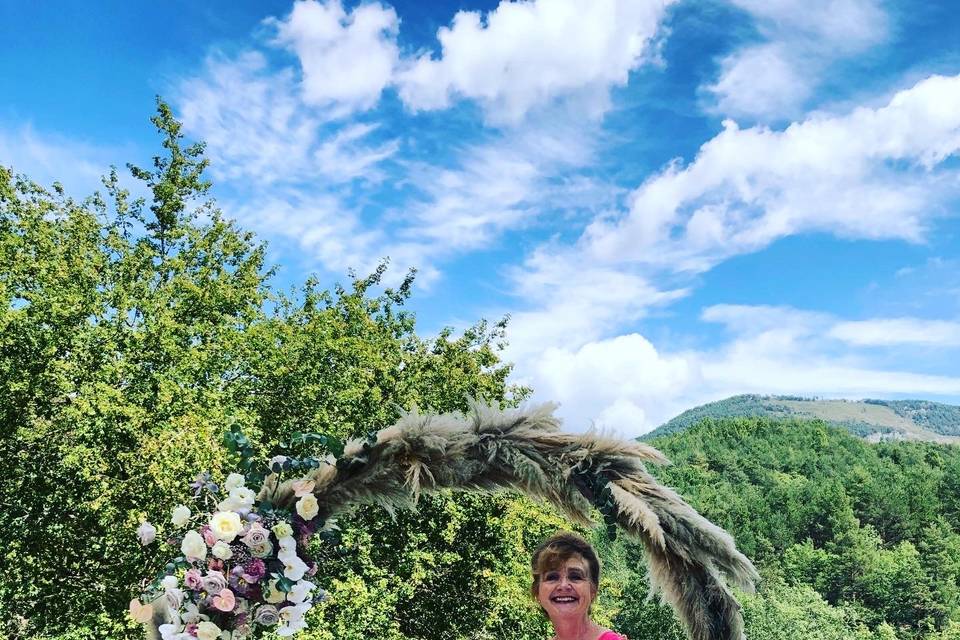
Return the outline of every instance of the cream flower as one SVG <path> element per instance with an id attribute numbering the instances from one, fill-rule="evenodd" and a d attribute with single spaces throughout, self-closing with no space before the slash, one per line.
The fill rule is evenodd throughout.
<path id="1" fill-rule="evenodd" d="M 171 520 L 174 526 L 178 527 L 182 527 L 186 525 L 190 519 L 191 513 L 190 509 L 184 505 L 179 505 L 173 509 Z"/>
<path id="2" fill-rule="evenodd" d="M 162 579 L 161 584 L 165 590 L 174 589 L 179 586 L 179 581 L 177 577 L 173 575 L 167 575 Z"/>
<path id="3" fill-rule="evenodd" d="M 221 629 L 214 623 L 207 621 L 203 621 L 199 623 L 196 631 L 198 640 L 216 640 L 221 635 Z"/>
<path id="4" fill-rule="evenodd" d="M 237 488 L 245 486 L 245 479 L 243 475 L 236 473 L 230 473 L 224 483 L 224 487 L 228 493 Z"/>
<path id="5" fill-rule="evenodd" d="M 218 540 L 213 547 L 211 551 L 212 555 L 222 560 L 227 560 L 233 557 L 233 552 L 230 546 L 221 540 Z"/>
<path id="6" fill-rule="evenodd" d="M 281 521 L 275 525 L 271 529 L 276 536 L 278 540 L 287 537 L 292 537 L 293 533 L 293 529 L 289 523 Z"/>
<path id="7" fill-rule="evenodd" d="M 319 512 L 319 506 L 316 496 L 311 493 L 300 498 L 296 504 L 296 511 L 304 520 L 309 521 L 316 517 Z"/>
<path id="8" fill-rule="evenodd" d="M 134 599 L 130 601 L 129 610 L 130 616 L 136 621 L 140 623 L 147 623 L 153 618 L 154 611 L 152 606 L 143 604 L 139 599 Z"/>
<path id="9" fill-rule="evenodd" d="M 231 511 L 226 512 L 221 511 L 214 514 L 210 522 L 210 527 L 214 535 L 219 539 L 229 543 L 233 541 L 242 529 L 242 523 L 239 514 Z"/>
<path id="10" fill-rule="evenodd" d="M 286 594 L 278 588 L 278 580 L 274 579 L 269 581 L 268 586 L 268 590 L 264 597 L 264 599 L 267 603 L 276 604 L 283 602 L 286 598 Z"/>
<path id="11" fill-rule="evenodd" d="M 273 545 L 268 541 L 260 545 L 255 546 L 250 548 L 251 555 L 255 558 L 268 558 L 273 552 Z"/>
<path id="12" fill-rule="evenodd" d="M 207 548 L 202 536 L 198 532 L 191 530 L 186 533 L 181 545 L 181 551 L 185 557 L 189 559 L 202 560 L 206 558 Z"/>

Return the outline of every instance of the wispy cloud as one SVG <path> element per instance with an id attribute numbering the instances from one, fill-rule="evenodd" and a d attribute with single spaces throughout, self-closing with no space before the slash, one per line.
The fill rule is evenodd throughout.
<path id="1" fill-rule="evenodd" d="M 832 337 L 857 346 L 922 345 L 940 347 L 960 347 L 960 323 L 956 322 L 936 320 L 925 320 L 913 318 L 885 318 L 869 320 L 842 322 L 832 327 L 828 334 Z"/>
<path id="2" fill-rule="evenodd" d="M 307 107 L 301 99 L 295 74 L 291 68 L 272 69 L 263 53 L 251 49 L 234 58 L 214 53 L 206 60 L 202 74 L 184 80 L 176 90 L 178 111 L 188 132 L 206 141 L 214 172 L 221 180 L 248 181 L 264 186 L 309 180 L 328 184 L 375 178 L 377 165 L 395 153 L 399 143 L 393 139 L 379 144 L 367 144 L 367 137 L 378 128 L 376 123 L 338 123 L 330 120 L 329 114 Z"/>
<path id="3" fill-rule="evenodd" d="M 598 220 L 586 231 L 583 248 L 595 260 L 645 263 L 692 271 L 706 270 L 726 257 L 763 248 L 776 239 L 803 232 L 824 231 L 848 238 L 922 240 L 932 219 L 948 214 L 943 205 L 956 195 L 958 186 L 954 168 L 941 168 L 945 160 L 960 149 L 960 76 L 934 76 L 896 94 L 887 105 L 876 109 L 861 107 L 844 116 L 813 115 L 778 132 L 762 126 L 742 129 L 728 120 L 722 132 L 702 146 L 695 160 L 685 167 L 678 160 L 635 190 L 628 215 L 617 220 Z"/>
<path id="4" fill-rule="evenodd" d="M 704 88 L 715 99 L 710 109 L 727 116 L 778 119 L 796 116 L 815 90 L 832 61 L 859 53 L 883 41 L 889 32 L 888 19 L 877 0 L 731 0 L 732 4 L 748 13 L 754 20 L 763 41 L 744 46 L 720 60 L 720 76 L 715 83 Z"/>
<path id="5" fill-rule="evenodd" d="M 735 336 L 710 349 L 664 353 L 629 328 L 652 310 L 687 294 L 696 283 L 692 277 L 735 255 L 756 251 L 783 237 L 818 230 L 847 238 L 922 241 L 938 217 L 952 215 L 948 205 L 958 192 L 957 168 L 946 160 L 960 151 L 960 77 L 931 77 L 896 95 L 880 108 L 859 108 L 844 116 L 813 115 L 778 132 L 762 126 L 744 129 L 727 122 L 724 131 L 702 146 L 695 160 L 685 167 L 679 160 L 650 178 L 633 193 L 627 213 L 600 215 L 574 244 L 545 243 L 512 275 L 520 311 L 511 334 L 519 378 L 532 384 L 544 398 L 564 398 L 568 407 L 562 411 L 574 422 L 635 420 L 634 424 L 609 424 L 628 431 L 651 428 L 686 406 L 736 393 L 885 394 L 956 394 L 960 388 L 960 378 L 912 372 L 855 350 L 860 347 L 893 347 L 890 319 L 878 318 L 861 325 L 823 313 L 776 307 L 716 305 L 704 311 L 702 321 L 724 324 Z M 941 346 L 953 345 L 952 325 L 902 321 L 899 345 L 928 330 L 938 329 Z M 616 380 L 597 372 L 602 359 Z M 873 327 L 856 342 L 851 333 Z M 837 350 L 841 338 L 847 338 L 847 351 Z M 671 381 L 666 390 L 657 385 L 660 379 Z"/>
<path id="6" fill-rule="evenodd" d="M 0 164 L 12 168 L 14 172 L 26 175 L 43 186 L 50 186 L 55 180 L 64 185 L 69 192 L 77 196 L 92 194 L 95 190 L 102 189 L 100 178 L 109 172 L 111 163 L 116 163 L 116 158 L 124 155 L 123 151 L 87 143 L 61 135 L 38 131 L 28 124 L 5 129 L 0 126 Z"/>

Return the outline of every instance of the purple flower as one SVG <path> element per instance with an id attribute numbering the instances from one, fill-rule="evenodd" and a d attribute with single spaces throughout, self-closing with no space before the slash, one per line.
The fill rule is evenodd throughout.
<path id="1" fill-rule="evenodd" d="M 244 566 L 244 579 L 252 583 L 258 582 L 266 574 L 266 566 L 262 559 L 254 558 Z"/>

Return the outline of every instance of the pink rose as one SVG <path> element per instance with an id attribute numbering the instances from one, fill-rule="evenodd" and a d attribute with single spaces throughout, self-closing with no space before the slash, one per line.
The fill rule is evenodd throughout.
<path id="1" fill-rule="evenodd" d="M 184 578 L 185 585 L 192 590 L 198 591 L 203 587 L 201 572 L 197 569 L 190 569 L 185 573 Z"/>
<path id="2" fill-rule="evenodd" d="M 200 531 L 207 546 L 212 547 L 216 543 L 217 539 L 212 530 L 208 525 L 204 525 Z"/>
<path id="3" fill-rule="evenodd" d="M 260 546 L 269 540 L 269 531 L 257 522 L 253 522 L 250 526 L 246 534 L 242 539 L 242 542 L 247 546 L 251 548 Z"/>

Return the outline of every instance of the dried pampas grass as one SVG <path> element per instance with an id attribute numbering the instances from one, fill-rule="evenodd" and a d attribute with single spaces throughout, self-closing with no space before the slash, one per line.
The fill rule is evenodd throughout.
<path id="1" fill-rule="evenodd" d="M 751 591 L 758 575 L 750 561 L 737 550 L 731 536 L 696 512 L 679 495 L 658 483 L 645 469 L 644 463 L 667 464 L 665 456 L 646 444 L 595 435 L 562 433 L 551 403 L 521 410 L 506 410 L 475 404 L 467 414 L 432 415 L 413 411 L 402 416 L 396 424 L 380 431 L 374 440 L 349 441 L 342 457 L 309 472 L 324 521 L 357 503 L 379 504 L 391 512 L 398 507 L 413 507 L 421 493 L 444 489 L 475 491 L 515 490 L 551 503 L 575 521 L 590 525 L 598 487 L 602 487 L 608 500 L 607 517 L 644 544 L 649 559 L 651 586 L 675 609 L 691 640 L 743 640 L 744 636 L 740 608 L 727 583 Z M 268 476 L 259 497 L 290 508 L 295 501 L 291 480 L 278 484 L 276 476 Z"/>

